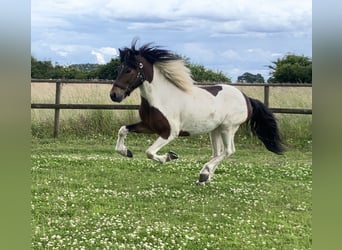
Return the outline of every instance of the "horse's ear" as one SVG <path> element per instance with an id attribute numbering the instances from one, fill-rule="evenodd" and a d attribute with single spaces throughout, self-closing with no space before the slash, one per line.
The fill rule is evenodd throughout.
<path id="1" fill-rule="evenodd" d="M 131 50 L 136 53 L 137 52 L 138 52 L 136 48 L 136 45 L 139 40 L 140 40 L 139 36 L 135 36 L 132 40 L 131 46 Z"/>
<path id="2" fill-rule="evenodd" d="M 125 50 L 119 49 L 119 55 L 122 62 L 124 60 L 125 52 L 124 54 Z"/>

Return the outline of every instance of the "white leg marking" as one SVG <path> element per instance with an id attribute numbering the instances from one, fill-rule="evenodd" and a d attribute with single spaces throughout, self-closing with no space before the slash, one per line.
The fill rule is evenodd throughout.
<path id="1" fill-rule="evenodd" d="M 125 156 L 128 156 L 128 150 L 127 148 L 124 144 L 125 139 L 128 133 L 126 126 L 122 126 L 119 130 L 118 135 L 118 137 L 115 149 L 117 152 Z"/>
<path id="2" fill-rule="evenodd" d="M 239 127 L 239 125 L 232 127 L 227 131 L 227 134 L 223 133 L 222 135 L 222 139 L 224 142 L 225 146 L 227 149 L 228 155 L 227 155 L 228 157 L 234 153 L 235 153 L 235 149 L 234 140 L 235 134 Z"/>
<path id="3" fill-rule="evenodd" d="M 238 125 L 237 127 L 233 127 L 229 129 L 222 131 L 221 132 L 220 136 L 218 136 L 211 134 L 212 144 L 214 153 L 217 151 L 218 155 L 213 157 L 210 161 L 205 164 L 200 173 L 200 175 L 199 179 L 196 183 L 202 183 L 209 182 L 214 174 L 216 168 L 221 161 L 235 152 L 234 140 L 234 136 L 238 128 Z M 218 151 L 217 146 L 218 144 L 223 142 L 224 149 L 222 152 Z M 216 141 L 212 140 L 216 138 Z"/>
<path id="4" fill-rule="evenodd" d="M 170 159 L 170 153 L 167 153 L 163 155 L 158 155 L 157 153 L 162 147 L 166 145 L 174 139 L 176 137 L 174 137 L 170 135 L 168 139 L 164 139 L 161 137 L 158 138 L 153 144 L 153 145 L 148 148 L 146 152 L 148 158 L 155 160 L 159 162 L 164 163 L 172 159 L 171 157 Z"/>
<path id="5" fill-rule="evenodd" d="M 221 136 L 221 132 L 219 128 L 218 128 L 210 132 L 210 138 L 212 149 L 212 157 L 215 157 L 219 155 L 223 152 L 223 144 Z"/>

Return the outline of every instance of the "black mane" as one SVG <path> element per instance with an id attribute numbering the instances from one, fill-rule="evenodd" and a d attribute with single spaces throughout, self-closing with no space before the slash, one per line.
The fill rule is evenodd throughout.
<path id="1" fill-rule="evenodd" d="M 136 46 L 137 40 L 133 40 L 131 47 L 131 48 L 126 47 L 122 49 L 119 49 L 120 55 L 120 59 L 121 63 L 124 63 L 132 67 L 136 67 L 137 65 L 136 56 L 140 55 L 142 57 L 146 59 L 149 63 L 153 64 L 156 62 L 163 62 L 173 60 L 177 60 L 181 59 L 181 58 L 170 51 L 168 50 L 163 49 L 162 50 L 160 46 L 152 46 L 152 43 L 148 43 L 144 45 L 138 49 L 136 49 Z"/>

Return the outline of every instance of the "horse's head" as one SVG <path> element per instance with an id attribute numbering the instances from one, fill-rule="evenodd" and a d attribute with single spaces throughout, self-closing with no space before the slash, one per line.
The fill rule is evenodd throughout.
<path id="1" fill-rule="evenodd" d="M 135 49 L 134 45 L 130 48 L 119 49 L 120 55 L 120 64 L 117 77 L 110 92 L 110 98 L 115 102 L 120 102 L 128 96 L 129 96 L 131 92 L 142 84 L 146 80 L 151 82 L 153 77 L 153 68 L 152 64 L 148 62 L 145 58 L 141 56 L 139 52 Z"/>

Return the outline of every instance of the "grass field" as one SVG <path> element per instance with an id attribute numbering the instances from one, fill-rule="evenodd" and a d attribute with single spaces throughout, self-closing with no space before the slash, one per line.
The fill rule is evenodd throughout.
<path id="1" fill-rule="evenodd" d="M 151 136 L 139 136 L 130 134 L 127 141 L 134 154 L 134 159 L 123 158 L 114 152 L 114 137 L 95 137 L 79 139 L 64 138 L 59 140 L 32 138 L 32 249 L 39 249 L 281 249 L 312 249 L 312 167 L 310 146 L 299 149 L 291 149 L 283 156 L 272 154 L 258 144 L 251 144 L 243 141 L 236 144 L 237 152 L 218 167 L 212 183 L 204 186 L 194 185 L 201 167 L 209 158 L 211 154 L 208 136 L 179 138 L 162 151 L 175 150 L 181 158 L 163 165 L 147 159 L 144 153 L 155 137 Z"/>

